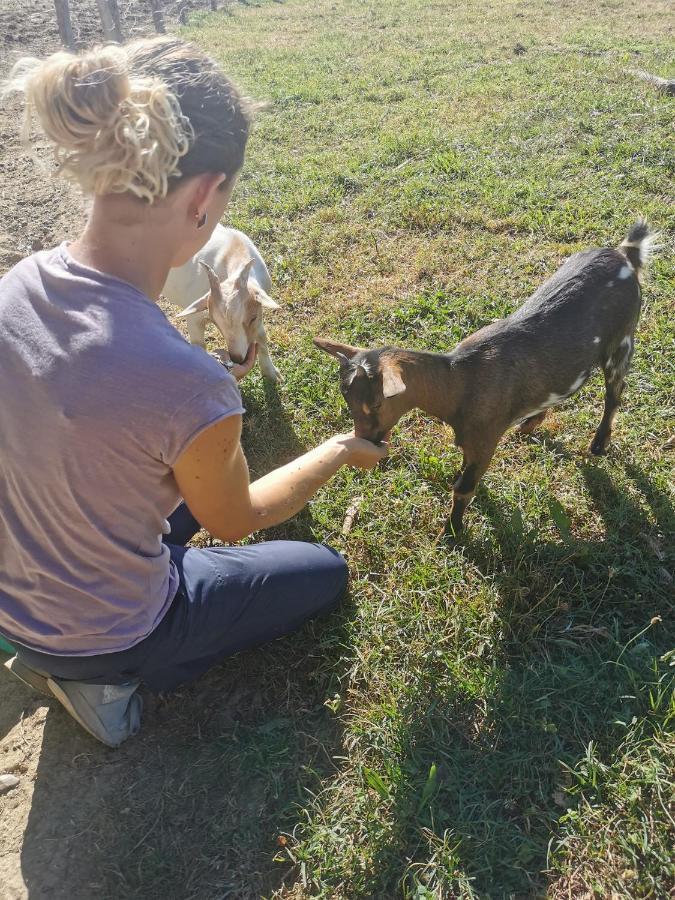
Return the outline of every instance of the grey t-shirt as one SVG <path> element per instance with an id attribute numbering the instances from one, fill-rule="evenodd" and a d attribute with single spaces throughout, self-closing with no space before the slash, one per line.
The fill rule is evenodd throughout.
<path id="1" fill-rule="evenodd" d="M 182 452 L 203 429 L 228 416 L 244 413 L 236 380 L 201 348 L 188 344 L 153 301 L 129 284 L 76 263 L 65 245 L 24 259 L 0 280 L 0 633 L 21 644 L 56 655 L 92 655 L 125 650 L 147 636 L 162 618 L 178 587 L 177 573 L 161 540 L 167 518 L 181 500 L 171 469 Z"/>

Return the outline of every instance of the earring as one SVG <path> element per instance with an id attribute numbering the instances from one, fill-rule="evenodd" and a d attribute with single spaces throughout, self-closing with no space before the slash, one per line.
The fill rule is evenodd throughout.
<path id="1" fill-rule="evenodd" d="M 196 225 L 197 229 L 201 229 L 207 224 L 208 218 L 207 212 L 204 212 L 202 216 L 198 218 L 198 211 L 195 215 L 195 219 L 197 220 Z"/>

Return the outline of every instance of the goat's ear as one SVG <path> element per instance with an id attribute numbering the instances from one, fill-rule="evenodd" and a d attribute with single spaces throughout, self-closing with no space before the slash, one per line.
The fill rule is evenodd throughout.
<path id="1" fill-rule="evenodd" d="M 268 295 L 263 289 L 256 285 L 253 288 L 252 292 L 255 300 L 265 308 L 272 309 L 279 309 L 279 304 Z"/>
<path id="2" fill-rule="evenodd" d="M 382 381 L 384 398 L 389 398 L 402 393 L 406 390 L 406 386 L 402 378 L 401 371 L 397 363 L 384 357 L 381 360 Z"/>
<path id="3" fill-rule="evenodd" d="M 207 275 L 210 287 L 210 293 L 206 295 L 208 314 L 212 320 L 215 306 L 224 307 L 225 303 L 222 292 L 220 281 L 215 271 L 206 263 L 200 260 L 200 264 L 204 269 Z"/>
<path id="4" fill-rule="evenodd" d="M 235 273 L 234 278 L 235 286 L 237 290 L 244 290 L 247 286 L 250 273 L 254 263 L 254 259 L 252 257 L 240 267 Z"/>
<path id="5" fill-rule="evenodd" d="M 206 293 L 204 296 L 195 301 L 179 313 L 175 314 L 175 318 L 184 318 L 197 313 L 207 311 L 210 293 Z"/>
<path id="6" fill-rule="evenodd" d="M 350 345 L 343 344 L 326 339 L 320 338 L 314 338 L 313 342 L 315 346 L 329 354 L 334 356 L 340 360 L 341 364 L 345 364 L 361 351 L 361 348 L 354 347 Z"/>

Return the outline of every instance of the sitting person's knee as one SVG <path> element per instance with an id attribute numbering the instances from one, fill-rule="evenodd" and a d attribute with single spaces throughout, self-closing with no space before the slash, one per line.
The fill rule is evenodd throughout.
<path id="1" fill-rule="evenodd" d="M 347 589 L 349 574 L 347 563 L 342 555 L 334 549 L 325 545 L 319 545 L 324 552 L 322 564 L 319 570 L 324 595 L 328 603 L 335 603 L 340 599 Z"/>

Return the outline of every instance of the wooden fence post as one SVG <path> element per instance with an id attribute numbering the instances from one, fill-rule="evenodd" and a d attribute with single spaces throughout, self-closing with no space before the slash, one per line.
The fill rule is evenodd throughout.
<path id="1" fill-rule="evenodd" d="M 60 37 L 63 44 L 70 49 L 74 49 L 74 39 L 69 8 L 69 0 L 54 0 L 57 21 Z"/>
<path id="2" fill-rule="evenodd" d="M 121 43 L 123 38 L 117 0 L 97 0 L 97 4 L 102 24 L 104 36 L 105 40 Z"/>
<path id="3" fill-rule="evenodd" d="M 124 39 L 119 9 L 118 0 L 108 0 L 108 5 L 109 5 L 115 28 L 117 35 L 116 40 L 122 43 Z"/>
<path id="4" fill-rule="evenodd" d="M 161 0 L 150 0 L 151 5 L 153 22 L 157 33 L 162 34 L 166 32 Z"/>

